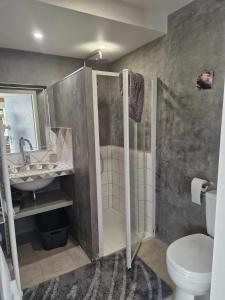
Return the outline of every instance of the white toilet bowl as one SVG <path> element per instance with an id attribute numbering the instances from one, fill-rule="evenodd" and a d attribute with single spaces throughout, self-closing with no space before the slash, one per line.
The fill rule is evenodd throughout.
<path id="1" fill-rule="evenodd" d="M 205 235 L 201 234 L 194 234 L 182 238 L 176 241 L 169 246 L 167 250 L 167 255 L 166 259 L 168 272 L 171 278 L 174 282 L 176 286 L 176 293 L 175 300 L 182 300 L 209 299 L 209 296 L 211 280 L 212 260 L 213 256 L 213 239 Z"/>

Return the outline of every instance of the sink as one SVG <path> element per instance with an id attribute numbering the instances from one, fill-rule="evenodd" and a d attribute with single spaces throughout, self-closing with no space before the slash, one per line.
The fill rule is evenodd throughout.
<path id="1" fill-rule="evenodd" d="M 10 184 L 17 189 L 24 191 L 31 191 L 35 192 L 35 191 L 43 188 L 50 184 L 54 179 L 56 177 L 70 175 L 74 173 L 73 167 L 62 162 L 58 161 L 57 163 L 34 163 L 23 165 L 10 165 L 8 168 L 9 174 Z"/>
<path id="2" fill-rule="evenodd" d="M 45 173 L 46 171 L 50 171 L 55 169 L 56 167 L 57 169 L 57 164 L 51 163 L 34 163 L 32 164 L 25 165 L 11 166 L 9 168 L 9 175 L 21 175 L 29 177 L 30 176 L 37 174 Z M 35 191 L 43 188 L 49 185 L 54 179 L 54 178 L 51 177 L 47 178 L 43 178 L 45 179 L 39 178 L 28 182 L 28 181 L 20 183 L 12 184 L 13 187 L 19 190 L 26 191 Z"/>
<path id="3" fill-rule="evenodd" d="M 39 179 L 34 181 L 26 182 L 15 184 L 11 185 L 15 188 L 22 191 L 35 191 L 43 188 L 47 186 L 51 183 L 53 182 L 54 178 L 48 178 L 44 179 Z"/>

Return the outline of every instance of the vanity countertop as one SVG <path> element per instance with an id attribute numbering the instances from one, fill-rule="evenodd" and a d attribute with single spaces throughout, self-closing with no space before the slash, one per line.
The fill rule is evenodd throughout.
<path id="1" fill-rule="evenodd" d="M 32 181 L 40 179 L 44 179 L 53 177 L 57 177 L 67 175 L 73 174 L 75 172 L 74 171 L 73 167 L 62 162 L 52 163 L 54 164 L 46 163 L 39 163 L 21 166 L 22 165 L 17 165 L 9 167 L 9 176 L 10 182 L 11 184 L 15 184 Z"/>

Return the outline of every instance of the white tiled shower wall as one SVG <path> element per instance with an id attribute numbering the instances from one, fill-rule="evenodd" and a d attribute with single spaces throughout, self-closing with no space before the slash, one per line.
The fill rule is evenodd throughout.
<path id="1" fill-rule="evenodd" d="M 102 174 L 102 190 L 103 208 L 107 209 L 112 207 L 122 214 L 126 213 L 125 212 L 124 189 L 124 174 L 123 151 L 122 147 L 113 146 L 101 146 L 101 153 L 104 164 L 104 170 Z"/>
<path id="2" fill-rule="evenodd" d="M 100 150 L 104 164 L 104 170 L 101 176 L 102 180 L 102 195 L 103 209 L 113 208 L 118 212 L 123 215 L 125 215 L 125 208 L 124 185 L 124 152 L 123 148 L 118 146 L 109 145 L 107 146 L 101 146 Z M 137 154 L 136 155 L 133 161 L 133 167 L 136 168 L 137 180 L 138 187 L 136 196 L 138 205 L 136 212 L 139 216 L 139 227 L 140 231 L 143 231 L 145 226 L 145 230 L 147 233 L 147 235 L 152 235 L 153 226 L 152 225 L 153 216 L 152 201 L 152 168 L 151 153 L 145 153 L 145 159 L 143 159 L 143 153 L 140 151 L 137 152 L 133 152 Z M 146 163 L 145 174 L 144 173 L 144 163 Z M 146 188 L 144 190 L 144 184 L 146 184 Z M 131 188 L 131 194 L 132 192 L 132 186 Z M 146 202 L 144 201 L 146 196 Z"/>

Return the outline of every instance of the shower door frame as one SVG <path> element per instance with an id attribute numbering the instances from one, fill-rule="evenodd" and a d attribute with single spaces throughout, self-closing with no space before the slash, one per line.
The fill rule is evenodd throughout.
<path id="1" fill-rule="evenodd" d="M 99 257 L 103 257 L 104 255 L 103 242 L 103 222 L 102 201 L 101 176 L 101 171 L 100 152 L 100 148 L 99 127 L 99 121 L 98 102 L 97 81 L 97 76 L 119 77 L 119 73 L 115 72 L 92 70 L 92 76 L 93 98 L 93 106 L 94 122 L 95 144 L 95 149 L 96 169 L 96 173 L 97 195 L 97 202 L 98 224 L 98 228 L 99 250 Z"/>
<path id="2" fill-rule="evenodd" d="M 125 193 L 126 215 L 126 234 L 127 238 L 126 245 L 127 267 L 129 270 L 132 266 L 132 262 L 135 257 L 142 242 L 146 238 L 146 230 L 143 237 L 139 239 L 133 254 L 132 251 L 131 224 L 130 209 L 131 208 L 130 203 L 130 164 L 129 160 L 130 158 L 129 151 L 130 153 L 129 130 L 129 106 L 128 77 L 129 69 L 123 69 L 123 115 L 124 137 L 124 157 L 125 187 Z M 156 76 L 146 79 L 151 82 L 151 97 L 150 101 L 151 123 L 151 181 L 150 185 L 152 186 L 151 192 L 152 212 L 152 235 L 151 239 L 155 237 L 155 232 L 156 222 L 155 218 L 156 214 L 156 147 L 157 139 L 156 141 L 157 125 L 157 82 L 158 80 Z M 145 208 L 147 200 L 145 195 Z M 147 175 L 145 171 L 145 178 L 147 178 Z"/>
<path id="3" fill-rule="evenodd" d="M 158 80 L 157 76 L 154 76 L 149 79 L 150 80 L 152 85 L 151 94 L 151 99 L 150 103 L 151 107 L 151 155 L 151 166 L 152 170 L 151 175 L 151 181 L 152 189 L 151 193 L 152 203 L 152 228 L 153 238 L 155 237 L 156 225 L 156 162 L 157 156 L 156 158 L 157 148 L 157 101 L 158 93 L 157 95 L 158 87 Z"/>
<path id="4" fill-rule="evenodd" d="M 97 199 L 98 227 L 99 249 L 99 257 L 104 257 L 103 242 L 103 223 L 102 200 L 101 177 L 100 147 L 99 130 L 99 119 L 98 104 L 97 81 L 97 76 L 119 77 L 119 73 L 115 72 L 102 71 L 96 70 L 92 70 L 92 77 L 93 99 L 94 128 L 95 140 L 95 148 L 96 170 Z M 151 104 L 151 171 L 151 181 L 152 189 L 151 193 L 152 205 L 152 239 L 155 235 L 155 227 L 156 219 L 155 221 L 156 209 L 156 193 L 155 189 L 156 185 L 156 140 L 157 118 L 157 76 L 147 78 L 152 83 L 150 106 Z M 129 217 L 129 212 L 127 212 L 127 202 L 129 207 L 128 199 L 125 199 L 126 205 L 126 219 L 128 216 L 128 220 L 126 220 L 126 227 L 130 219 Z M 128 82 L 125 82 L 124 89 L 124 93 L 128 88 Z M 126 139 L 127 149 L 128 152 L 129 142 L 129 135 Z M 130 267 L 132 260 L 128 260 L 127 266 Z M 125 167 L 126 171 L 130 170 L 126 168 L 129 162 L 125 163 Z M 127 253 L 131 253 L 131 249 L 127 249 Z M 123 120 L 123 124 L 127 123 L 127 120 Z M 126 232 L 126 236 L 128 237 L 130 232 Z M 128 240 L 126 242 L 126 248 L 129 244 Z M 127 72 L 126 68 L 123 71 Z M 127 183 L 129 185 L 129 178 Z M 126 196 L 128 193 L 126 189 Z M 124 103 L 124 97 L 123 100 Z"/>

